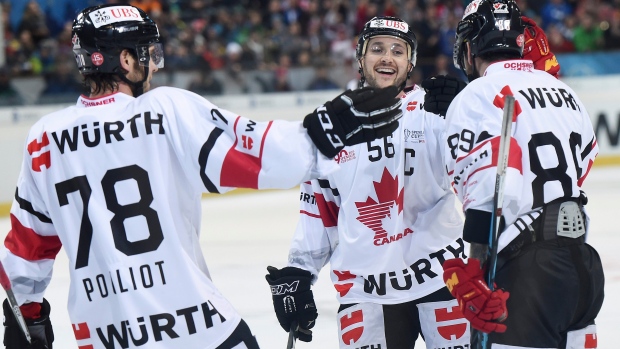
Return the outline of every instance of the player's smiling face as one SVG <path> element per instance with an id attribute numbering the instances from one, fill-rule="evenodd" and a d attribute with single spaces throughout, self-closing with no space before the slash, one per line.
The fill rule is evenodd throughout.
<path id="1" fill-rule="evenodd" d="M 369 39 L 365 54 L 362 59 L 363 71 L 366 80 L 369 86 L 375 87 L 400 86 L 405 80 L 411 65 L 409 58 L 409 53 L 408 46 L 406 42 L 398 38 L 390 36 L 376 36 Z"/>

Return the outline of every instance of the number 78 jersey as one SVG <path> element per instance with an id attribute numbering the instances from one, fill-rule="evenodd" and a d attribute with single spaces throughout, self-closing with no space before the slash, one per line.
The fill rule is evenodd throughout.
<path id="1" fill-rule="evenodd" d="M 583 104 L 573 90 L 562 82 L 543 71 L 535 70 L 531 61 L 523 60 L 510 60 L 492 63 L 487 69 L 484 76 L 473 81 L 453 100 L 447 114 L 447 126 L 444 142 L 446 168 L 454 189 L 462 202 L 464 211 L 471 209 L 492 212 L 503 109 L 506 95 L 513 95 L 516 99 L 513 117 L 512 134 L 504 191 L 503 215 L 508 226 L 521 216 L 539 209 L 545 204 L 559 198 L 579 198 L 582 185 L 598 152 L 598 148 L 590 118 Z"/>
<path id="2" fill-rule="evenodd" d="M 68 310 L 79 346 L 85 348 L 214 348 L 231 334 L 241 318 L 211 282 L 199 243 L 202 192 L 221 193 L 237 187 L 256 188 L 290 188 L 323 172 L 321 163 L 327 171 L 335 166 L 332 160 L 319 155 L 300 122 L 273 121 L 255 122 L 219 108 L 198 95 L 178 89 L 161 87 L 134 98 L 120 92 L 95 99 L 81 97 L 76 105 L 43 117 L 30 130 L 11 214 L 12 229 L 5 240 L 6 254 L 3 263 L 11 279 L 18 302 L 41 301 L 52 274 L 52 263 L 62 244 L 68 256 L 71 280 Z"/>

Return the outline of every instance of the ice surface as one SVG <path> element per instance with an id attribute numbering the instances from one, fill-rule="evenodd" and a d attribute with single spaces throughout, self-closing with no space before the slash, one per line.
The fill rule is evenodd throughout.
<path id="1" fill-rule="evenodd" d="M 287 190 L 223 196 L 206 198 L 203 202 L 203 221 L 201 242 L 213 280 L 246 320 L 264 349 L 286 348 L 287 335 L 280 327 L 273 312 L 269 288 L 264 279 L 266 265 L 285 266 L 289 242 L 295 227 L 298 213 L 298 191 Z M 617 349 L 618 338 L 614 334 L 620 327 L 620 245 L 620 208 L 620 168 L 594 168 L 584 186 L 590 200 L 587 209 L 591 217 L 591 231 L 588 242 L 599 251 L 604 264 L 606 280 L 605 292 L 606 298 L 597 320 L 599 349 Z M 69 280 L 67 259 L 63 249 L 58 256 L 52 281 L 46 295 L 52 306 L 52 320 L 56 337 L 54 349 L 76 349 L 77 345 L 66 310 Z M 312 343 L 297 342 L 297 348 L 337 349 L 336 308 L 335 291 L 330 282 L 328 272 L 324 269 L 313 289 L 319 313 Z M 9 218 L 2 218 L 0 222 L 0 239 L 9 231 Z M 416 348 L 425 348 L 420 340 Z"/>

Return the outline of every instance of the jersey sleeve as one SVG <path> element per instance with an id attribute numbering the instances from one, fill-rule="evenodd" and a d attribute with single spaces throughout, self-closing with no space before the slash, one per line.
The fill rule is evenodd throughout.
<path id="1" fill-rule="evenodd" d="M 313 274 L 315 282 L 320 271 L 328 262 L 338 242 L 337 226 L 339 199 L 336 189 L 330 189 L 329 181 L 320 179 L 302 183 L 300 187 L 300 216 L 290 248 L 288 265 L 301 268 L 309 271 Z"/>
<path id="2" fill-rule="evenodd" d="M 465 96 L 459 95 L 450 106 L 448 114 L 448 124 L 445 136 L 446 143 L 444 156 L 447 172 L 453 188 L 462 203 L 464 212 L 471 208 L 488 212 L 492 211 L 498 161 L 503 110 L 499 108 L 488 108 L 479 97 L 469 94 Z M 504 202 L 518 199 L 522 191 L 523 181 L 520 146 L 515 139 L 511 136 L 509 161 L 506 173 L 504 188 Z"/>
<path id="3" fill-rule="evenodd" d="M 593 128 L 591 119 L 585 107 L 581 101 L 578 101 L 582 117 L 583 127 L 581 127 L 582 133 L 581 135 L 582 143 L 581 147 L 578 151 L 578 155 L 575 160 L 578 162 L 578 166 L 581 170 L 578 174 L 577 184 L 581 188 L 598 154 L 599 149 L 594 129 Z M 573 90 L 571 95 L 576 96 L 576 94 Z"/>
<path id="4" fill-rule="evenodd" d="M 171 88 L 159 89 L 163 92 L 155 95 L 162 108 L 169 115 L 168 119 L 171 139 L 182 165 L 195 185 L 201 187 L 203 191 L 215 193 L 225 192 L 234 188 L 264 189 L 269 188 L 291 188 L 306 180 L 331 173 L 338 167 L 335 163 L 318 152 L 300 122 L 292 122 L 280 120 L 261 122 L 252 120 L 216 106 L 200 96 L 190 92 Z"/>
<path id="5" fill-rule="evenodd" d="M 61 243 L 45 205 L 42 195 L 32 175 L 31 168 L 35 166 L 37 158 L 44 155 L 37 146 L 41 140 L 33 139 L 29 136 L 28 146 L 24 153 L 22 166 L 10 213 L 11 229 L 5 239 L 2 249 L 2 263 L 9 277 L 18 304 L 29 302 L 42 302 L 45 291 L 51 279 L 54 260 L 61 247 Z"/>

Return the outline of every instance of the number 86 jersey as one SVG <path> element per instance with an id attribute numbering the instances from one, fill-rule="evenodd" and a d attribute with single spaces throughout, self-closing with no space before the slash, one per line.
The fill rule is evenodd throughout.
<path id="1" fill-rule="evenodd" d="M 462 202 L 464 211 L 471 209 L 492 212 L 502 119 L 505 96 L 512 95 L 516 98 L 512 123 L 512 135 L 504 188 L 503 216 L 511 233 L 501 237 L 497 248 L 502 249 L 516 234 L 516 230 L 509 227 L 520 217 L 538 210 L 545 204 L 560 198 L 568 199 L 580 197 L 580 189 L 598 153 L 598 148 L 590 118 L 582 102 L 570 87 L 543 71 L 535 70 L 530 60 L 510 60 L 492 63 L 487 69 L 483 76 L 470 83 L 452 102 L 447 114 L 447 127 L 444 142 L 446 168 L 454 189 Z"/>

